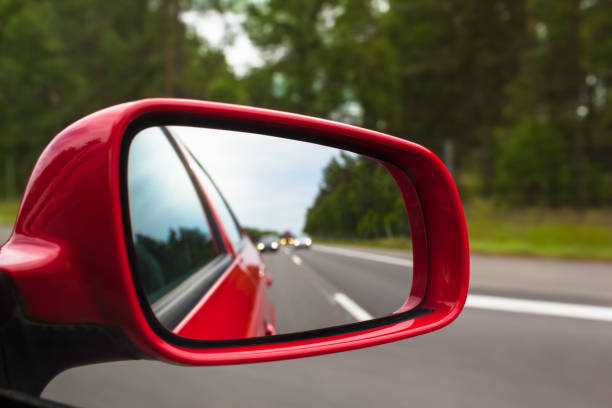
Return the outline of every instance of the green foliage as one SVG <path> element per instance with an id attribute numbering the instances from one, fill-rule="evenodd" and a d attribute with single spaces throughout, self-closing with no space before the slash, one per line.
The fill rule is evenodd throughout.
<path id="1" fill-rule="evenodd" d="M 149 96 L 175 96 L 249 104 L 347 121 L 420 142 L 442 157 L 444 143 L 450 140 L 454 146 L 454 174 L 464 197 L 482 196 L 508 206 L 605 206 L 612 202 L 612 2 L 601 0 L 438 0 L 385 1 L 357 0 L 136 0 L 127 2 L 114 0 L 4 0 L 0 2 L 0 171 L 0 197 L 15 198 L 22 190 L 36 158 L 54 135 L 77 118 L 109 105 Z M 245 16 L 244 29 L 263 54 L 263 65 L 238 78 L 228 66 L 222 52 L 211 47 L 180 19 L 182 11 L 234 12 Z M 349 231 L 349 223 L 362 236 L 381 236 L 381 225 L 399 226 L 389 209 L 366 209 L 360 189 L 372 183 L 364 181 L 358 186 L 329 180 L 336 189 L 312 209 L 333 222 L 338 231 Z M 337 209 L 360 203 L 360 215 Z"/>
<path id="2" fill-rule="evenodd" d="M 261 105 L 324 116 L 360 124 L 423 143 L 441 156 L 443 143 L 450 138 L 455 146 L 455 176 L 470 183 L 459 188 L 464 192 L 481 195 L 515 206 L 537 203 L 548 205 L 604 205 L 612 201 L 612 89 L 612 44 L 609 33 L 612 29 L 612 5 L 609 1 L 539 0 L 393 1 L 389 2 L 312 0 L 306 2 L 269 0 L 247 5 L 241 1 L 239 10 L 248 14 L 246 28 L 252 40 L 270 56 L 263 67 L 251 73 L 246 83 Z M 363 231 L 370 222 L 364 220 Z"/>
<path id="3" fill-rule="evenodd" d="M 465 206 L 470 242 L 470 248 L 472 252 L 520 255 L 531 255 L 590 259 L 612 259 L 612 213 L 611 208 L 578 212 L 567 208 L 554 210 L 544 207 L 533 207 L 523 208 L 519 211 L 512 209 L 499 209 L 487 202 L 475 201 Z"/>
<path id="4" fill-rule="evenodd" d="M 410 236 L 407 215 L 399 189 L 389 172 L 377 162 L 363 157 L 356 157 L 343 153 L 338 159 L 333 158 L 323 172 L 323 180 L 318 194 L 311 208 L 308 210 L 304 230 L 308 233 L 319 237 L 372 239 L 381 237 Z"/>
<path id="5" fill-rule="evenodd" d="M 19 202 L 13 201 L 0 201 L 0 225 L 12 225 L 16 219 L 19 206 Z"/>
<path id="6" fill-rule="evenodd" d="M 111 105 L 145 97 L 174 96 L 245 103 L 246 99 L 240 84 L 227 65 L 222 52 L 212 49 L 180 20 L 180 11 L 197 6 L 204 10 L 210 7 L 205 2 L 170 0 L 103 1 L 99 0 L 5 0 L 0 3 L 0 135 L 0 172 L 5 173 L 5 162 L 9 156 L 17 163 L 15 175 L 16 182 L 0 176 L 0 195 L 9 195 L 13 182 L 21 192 L 35 160 L 52 137 L 73 121 L 92 112 Z"/>
<path id="7" fill-rule="evenodd" d="M 526 256 L 538 256 L 567 258 L 612 260 L 612 208 L 576 212 L 570 208 L 552 210 L 546 207 L 529 207 L 518 210 L 498 207 L 487 201 L 476 200 L 464 206 L 470 238 L 470 252 L 475 253 Z M 397 249 L 411 249 L 410 238 L 346 239 L 315 237 L 317 243 Z"/>
<path id="8" fill-rule="evenodd" d="M 496 143 L 497 157 L 495 170 L 496 176 L 494 188 L 495 196 L 502 202 L 524 205 L 532 205 L 536 204 L 558 206 L 571 200 L 571 195 L 567 192 L 572 190 L 571 155 L 571 150 L 563 138 L 559 138 L 556 129 L 551 124 L 526 119 L 507 129 L 499 129 Z"/>
<path id="9" fill-rule="evenodd" d="M 580 206 L 609 204 L 612 199 L 612 160 L 612 128 L 609 121 L 610 101 L 608 87 L 612 80 L 612 51 L 606 29 L 612 27 L 612 5 L 608 2 L 599 1 L 587 3 L 568 0 L 550 1 L 529 1 L 528 15 L 533 23 L 527 30 L 527 40 L 522 51 L 519 71 L 507 87 L 507 98 L 504 117 L 496 126 L 496 160 L 493 173 L 495 198 L 510 205 L 544 204 L 555 207 L 566 205 Z"/>

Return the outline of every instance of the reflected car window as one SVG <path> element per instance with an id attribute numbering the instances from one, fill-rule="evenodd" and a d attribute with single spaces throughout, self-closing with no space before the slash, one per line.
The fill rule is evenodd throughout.
<path id="1" fill-rule="evenodd" d="M 230 241 L 234 246 L 235 248 L 239 248 L 242 240 L 242 234 L 241 229 L 238 225 L 234 216 L 220 192 L 206 171 L 203 169 L 201 164 L 191 152 L 190 153 L 198 165 L 193 168 L 198 178 L 202 181 L 203 187 L 211 204 L 217 212 L 219 218 L 224 227 Z"/>
<path id="2" fill-rule="evenodd" d="M 140 132 L 133 140 L 129 150 L 128 165 L 128 189 L 130 218 L 137 263 L 137 272 L 141 280 L 150 303 L 154 302 L 215 258 L 218 254 L 211 236 L 210 228 L 197 193 L 186 170 L 171 144 L 160 128 L 150 128 Z"/>

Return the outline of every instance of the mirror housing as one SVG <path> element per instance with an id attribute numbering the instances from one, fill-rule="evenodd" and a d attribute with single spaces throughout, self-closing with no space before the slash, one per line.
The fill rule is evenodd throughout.
<path id="1" fill-rule="evenodd" d="M 441 328 L 453 321 L 461 312 L 468 292 L 469 270 L 469 251 L 466 224 L 459 196 L 451 176 L 440 160 L 426 148 L 403 139 L 345 124 L 295 114 L 228 104 L 176 99 L 147 99 L 107 108 L 77 121 L 55 137 L 39 158 L 26 189 L 12 236 L 0 250 L 0 270 L 8 275 L 20 298 L 26 319 L 54 327 L 79 327 L 93 325 L 123 332 L 136 352 L 131 354 L 165 361 L 193 365 L 248 363 L 309 356 L 366 347 L 424 334 Z M 377 159 L 390 170 L 402 193 L 413 232 L 413 286 L 404 306 L 393 315 L 364 322 L 315 331 L 227 342 L 185 339 L 173 336 L 152 317 L 135 287 L 127 250 L 123 176 L 127 135 L 147 126 L 158 125 L 203 125 L 224 129 L 263 133 L 345 149 Z"/>

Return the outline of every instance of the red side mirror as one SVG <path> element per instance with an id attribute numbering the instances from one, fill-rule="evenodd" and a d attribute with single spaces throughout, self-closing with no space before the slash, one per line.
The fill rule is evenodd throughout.
<path id="1" fill-rule="evenodd" d="M 23 362 L 41 353 L 38 345 L 51 335 L 54 339 L 52 347 L 62 349 L 62 337 L 71 338 L 59 361 L 47 362 L 52 368 L 37 376 L 43 384 L 61 369 L 93 361 L 144 357 L 193 365 L 247 363 L 309 356 L 366 347 L 424 334 L 441 328 L 453 321 L 461 311 L 468 293 L 469 265 L 468 237 L 462 206 L 452 178 L 440 160 L 426 148 L 402 139 L 366 129 L 312 117 L 242 106 L 178 99 L 149 99 L 110 107 L 81 119 L 61 132 L 44 151 L 34 169 L 26 190 L 13 235 L 0 250 L 0 269 L 5 280 L 4 291 L 13 293 L 13 302 L 7 309 L 14 325 L 24 328 L 11 342 L 27 341 L 30 348 L 22 349 L 15 361 Z M 413 253 L 413 285 L 407 289 L 403 306 L 391 314 L 366 321 L 305 332 L 229 340 L 211 340 L 182 337 L 160 323 L 139 286 L 134 257 L 130 255 L 130 223 L 127 199 L 126 170 L 130 141 L 137 132 L 150 126 L 195 126 L 263 134 L 338 148 L 365 155 L 383 164 L 391 173 L 400 190 L 410 219 Z M 90 345 L 91 350 L 75 352 L 73 344 Z M 269 284 L 271 280 L 260 271 L 262 279 Z M 270 325 L 266 334 L 275 332 Z"/>

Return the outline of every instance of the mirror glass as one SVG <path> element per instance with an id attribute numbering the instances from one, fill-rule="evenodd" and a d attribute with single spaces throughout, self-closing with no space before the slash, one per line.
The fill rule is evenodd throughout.
<path id="1" fill-rule="evenodd" d="M 345 150 L 267 135 L 197 127 L 175 126 L 156 126 L 139 131 L 130 143 L 127 166 L 127 196 L 132 240 L 129 250 L 139 291 L 146 299 L 159 322 L 179 336 L 204 340 L 237 339 L 307 331 L 362 321 L 393 314 L 406 302 L 412 284 L 411 239 L 408 216 L 399 188 L 386 167 L 377 161 Z"/>

